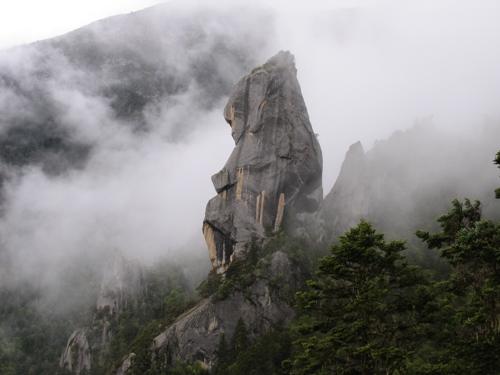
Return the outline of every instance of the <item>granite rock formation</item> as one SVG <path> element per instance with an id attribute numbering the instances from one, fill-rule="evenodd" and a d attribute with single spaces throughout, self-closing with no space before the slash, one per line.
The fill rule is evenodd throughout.
<path id="1" fill-rule="evenodd" d="M 460 137 L 442 133 L 429 124 L 423 123 L 405 131 L 398 131 L 385 140 L 377 141 L 371 149 L 365 152 L 359 142 L 352 145 L 346 155 L 338 177 L 332 189 L 326 196 L 323 202 L 321 213 L 324 225 L 325 243 L 332 244 L 340 235 L 363 219 L 370 221 L 380 231 L 393 238 L 406 238 L 415 252 L 422 246 L 422 242 L 414 235 L 418 229 L 432 230 L 429 226 L 442 212 L 446 212 L 453 198 L 473 197 L 481 200 L 484 216 L 493 219 L 500 218 L 500 210 L 492 192 L 497 176 L 491 171 L 495 168 L 490 162 L 497 149 L 500 132 L 500 126 L 486 126 L 477 132 L 474 139 Z"/>
<path id="2" fill-rule="evenodd" d="M 335 183 L 332 189 L 326 196 L 323 202 L 322 211 L 323 223 L 328 226 L 328 236 L 330 241 L 336 238 L 350 228 L 356 225 L 361 218 L 366 218 L 369 204 L 364 193 L 367 187 L 366 184 L 367 162 L 365 153 L 361 141 L 351 145 L 347 152 L 339 174 Z"/>
<path id="3" fill-rule="evenodd" d="M 232 135 L 236 145 L 224 168 L 211 178 L 218 195 L 208 202 L 203 229 L 214 271 L 224 273 L 235 259 L 245 261 L 252 244 L 267 246 L 264 240 L 274 233 L 282 230 L 292 235 L 301 235 L 309 220 L 317 215 L 322 202 L 322 158 L 319 144 L 312 129 L 296 75 L 294 58 L 289 52 L 281 52 L 256 69 L 237 83 L 224 110 L 224 116 L 231 127 Z M 239 319 L 243 320 L 252 339 L 265 333 L 278 324 L 288 324 L 295 314 L 290 303 L 293 293 L 302 286 L 305 278 L 303 265 L 288 255 L 286 245 L 281 245 L 264 254 L 257 262 L 258 271 L 245 269 L 254 273 L 255 279 L 243 288 L 237 287 L 222 298 L 216 294 L 204 299 L 184 314 L 153 340 L 151 347 L 152 362 L 155 369 L 166 370 L 177 362 L 201 364 L 210 369 L 217 360 L 217 348 L 222 335 L 228 338 L 232 337 Z M 131 369 L 125 360 L 117 373 L 124 374 L 123 369 Z M 227 273 L 218 277 L 230 282 L 231 275 Z"/>
<path id="4" fill-rule="evenodd" d="M 252 339 L 264 334 L 277 324 L 287 324 L 294 318 L 295 314 L 289 302 L 293 292 L 299 289 L 303 282 L 302 272 L 299 266 L 290 260 L 289 256 L 283 251 L 278 250 L 267 259 L 263 259 L 262 274 L 254 283 L 244 290 L 238 290 L 222 300 L 212 297 L 203 300 L 193 308 L 181 316 L 165 331 L 154 339 L 152 344 L 153 362 L 157 364 L 160 369 L 166 369 L 177 362 L 199 363 L 206 368 L 211 368 L 217 360 L 217 350 L 222 334 L 228 339 L 232 337 L 239 319 L 243 320 Z"/>
<path id="5" fill-rule="evenodd" d="M 267 234 L 283 229 L 292 234 L 299 234 L 309 217 L 319 209 L 322 201 L 322 156 L 320 147 L 309 121 L 308 115 L 297 78 L 293 55 L 288 52 L 280 52 L 261 66 L 256 68 L 236 84 L 224 111 L 224 117 L 230 126 L 235 147 L 223 169 L 211 178 L 218 195 L 210 200 L 207 206 L 203 229 L 213 268 L 220 273 L 224 273 L 233 259 L 244 255 L 250 242 L 265 239 Z"/>
<path id="6" fill-rule="evenodd" d="M 91 351 L 85 330 L 77 330 L 70 336 L 65 350 L 61 357 L 59 365 L 66 370 L 73 374 L 79 375 L 81 373 L 85 371 L 90 371 L 91 367 Z"/>
<path id="7" fill-rule="evenodd" d="M 143 269 L 139 264 L 127 260 L 120 253 L 116 252 L 105 262 L 104 271 L 96 301 L 95 311 L 93 315 L 91 324 L 83 328 L 76 329 L 71 335 L 60 359 L 59 366 L 72 374 L 78 375 L 84 370 L 88 371 L 96 365 L 101 360 L 108 350 L 110 341 L 114 333 L 112 327 L 128 304 L 137 303 L 138 296 L 143 292 Z"/>

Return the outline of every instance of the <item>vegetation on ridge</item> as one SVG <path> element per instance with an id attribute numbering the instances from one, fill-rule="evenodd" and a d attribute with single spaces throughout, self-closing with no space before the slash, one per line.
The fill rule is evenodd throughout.
<path id="1" fill-rule="evenodd" d="M 263 271 L 272 254 L 281 250 L 311 278 L 303 290 L 290 290 L 287 295 L 297 308 L 298 316 L 290 327 L 276 326 L 263 336 L 252 339 L 243 320 L 239 320 L 233 337 L 221 336 L 218 348 L 218 361 L 211 372 L 216 375 L 311 374 L 497 374 L 500 363 L 500 223 L 483 218 L 479 201 L 453 200 L 449 211 L 437 219 L 440 229 L 434 232 L 418 231 L 417 236 L 450 267 L 444 274 L 441 269 L 428 269 L 410 264 L 404 254 L 407 244 L 403 241 L 389 241 L 368 222 L 362 221 L 341 236 L 328 255 L 318 260 L 318 252 L 280 233 L 261 248 L 253 246 L 247 259 L 233 263 L 224 279 L 213 274 L 199 287 L 200 295 L 223 299 L 236 291 L 244 292 L 257 278 L 266 277 L 271 287 L 274 281 Z M 148 291 L 140 303 L 129 305 L 115 322 L 109 349 L 100 363 L 92 368 L 91 374 L 104 374 L 114 368 L 127 353 L 134 352 L 136 356 L 130 374 L 187 374 L 198 375 L 210 373 L 198 364 L 179 363 L 167 371 L 152 367 L 149 349 L 152 338 L 177 316 L 194 303 L 179 278 L 170 272 L 168 281 L 162 273 L 150 274 Z M 5 374 L 54 374 L 55 365 L 48 359 L 57 359 L 58 351 L 48 344 L 67 337 L 67 325 L 36 320 L 36 311 L 26 301 L 33 299 L 32 295 L 4 297 L 8 303 L 0 309 L 2 316 L 16 316 L 16 339 L 11 335 L 0 334 L 0 373 Z M 500 168 L 500 152 L 494 161 Z M 317 272 L 312 277 L 310 271 L 316 268 Z"/>
<path id="2" fill-rule="evenodd" d="M 339 244 L 332 247 L 331 254 L 321 259 L 316 276 L 308 282 L 305 290 L 297 293 L 298 317 L 289 329 L 273 331 L 257 340 L 245 350 L 233 355 L 229 365 L 223 355 L 221 361 L 224 371 L 215 373 L 233 375 L 246 373 L 273 374 L 285 373 L 302 374 L 496 374 L 500 365 L 500 266 L 500 224 L 481 217 L 480 202 L 454 200 L 449 211 L 438 219 L 441 230 L 433 233 L 419 231 L 416 235 L 425 242 L 431 251 L 438 250 L 440 257 L 450 265 L 450 271 L 447 275 L 408 264 L 401 253 L 405 248 L 404 242 L 398 241 L 387 242 L 368 222 L 363 222 L 340 237 Z M 265 344 L 264 364 L 280 358 L 282 364 L 255 372 L 244 366 L 245 358 L 253 358 L 257 367 L 263 362 L 253 354 Z"/>

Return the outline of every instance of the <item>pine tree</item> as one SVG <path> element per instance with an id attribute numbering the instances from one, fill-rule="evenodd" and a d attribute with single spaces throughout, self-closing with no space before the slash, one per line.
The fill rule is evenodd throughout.
<path id="1" fill-rule="evenodd" d="M 217 362 L 214 368 L 213 373 L 216 375 L 222 375 L 226 373 L 227 366 L 231 363 L 232 357 L 231 352 L 224 333 L 222 333 L 220 337 L 217 352 Z"/>
<path id="2" fill-rule="evenodd" d="M 248 348 L 249 344 L 248 332 L 245 324 L 242 318 L 240 318 L 237 323 L 231 342 L 231 349 L 233 356 L 237 356 L 241 352 L 242 352 Z"/>
<path id="3" fill-rule="evenodd" d="M 444 291 L 440 300 L 444 301 L 441 310 L 447 313 L 447 323 L 442 329 L 451 332 L 450 337 L 442 342 L 448 345 L 449 361 L 455 363 L 455 372 L 474 374 L 496 374 L 500 366 L 500 306 L 500 225 L 491 221 L 482 219 L 479 201 L 472 204 L 468 199 L 464 203 L 455 200 L 451 210 L 440 218 L 441 232 L 430 234 L 426 232 L 418 232 L 417 235 L 424 240 L 431 249 L 439 249 L 443 258 L 454 268 L 448 280 L 443 283 Z"/>
<path id="4" fill-rule="evenodd" d="M 316 279 L 308 282 L 308 289 L 304 292 L 298 293 L 299 305 L 302 315 L 295 327 L 298 338 L 295 342 L 295 350 L 292 361 L 292 374 L 384 374 L 405 373 L 406 364 L 418 339 L 417 321 L 418 309 L 426 305 L 424 294 L 418 291 L 420 287 L 425 289 L 425 282 L 418 270 L 405 262 L 401 253 L 405 248 L 405 244 L 400 241 L 385 242 L 383 235 L 376 232 L 369 223 L 362 221 L 359 225 L 340 237 L 340 243 L 332 248 L 331 255 L 322 259 L 319 266 L 319 271 Z"/>

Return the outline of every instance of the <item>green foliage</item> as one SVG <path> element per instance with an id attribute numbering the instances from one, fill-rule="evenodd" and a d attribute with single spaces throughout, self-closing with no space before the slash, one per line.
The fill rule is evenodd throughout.
<path id="1" fill-rule="evenodd" d="M 153 338 L 159 334 L 181 314 L 195 304 L 195 300 L 190 297 L 182 274 L 169 266 L 164 264 L 149 270 L 145 277 L 145 291 L 135 303 L 128 304 L 116 319 L 112 320 L 111 330 L 113 334 L 109 345 L 109 349 L 102 366 L 103 373 L 117 367 L 128 353 L 136 354 L 132 361 L 131 374 L 156 374 L 155 369 L 152 368 L 150 348 Z"/>
<path id="2" fill-rule="evenodd" d="M 472 204 L 468 198 L 462 203 L 456 199 L 452 201 L 452 209 L 446 214 L 440 217 L 438 221 L 442 229 L 442 231 L 432 235 L 427 232 L 417 231 L 417 236 L 427 243 L 427 244 L 430 249 L 443 248 L 443 257 L 450 261 L 453 264 L 452 254 L 448 253 L 454 249 L 448 247 L 455 242 L 456 237 L 460 230 L 474 226 L 481 218 L 480 202 L 476 201 Z"/>
<path id="3" fill-rule="evenodd" d="M 217 293 L 222 282 L 222 275 L 218 274 L 213 270 L 211 270 L 206 279 L 200 283 L 201 284 L 197 287 L 197 291 L 200 296 L 204 298 L 207 298 Z"/>
<path id="4" fill-rule="evenodd" d="M 248 256 L 243 259 L 238 259 L 232 262 L 230 266 L 224 275 L 217 274 L 214 270 L 212 270 L 205 281 L 203 281 L 197 289 L 198 293 L 203 297 L 212 297 L 219 300 L 225 300 L 230 294 L 236 290 L 243 290 L 249 286 L 255 281 L 256 277 L 255 271 L 257 266 L 258 258 L 257 254 L 258 250 L 257 246 L 252 243 L 248 251 Z"/>
<path id="5" fill-rule="evenodd" d="M 135 356 L 133 361 L 132 374 L 155 374 L 150 370 L 151 354 L 149 350 L 153 338 L 158 334 L 179 315 L 194 304 L 189 288 L 182 273 L 167 263 L 160 263 L 145 272 L 143 282 L 144 287 L 140 294 L 127 296 L 127 302 L 118 315 L 112 315 L 107 308 L 97 311 L 90 309 L 78 317 L 58 313 L 46 308 L 42 310 L 38 302 L 42 299 L 42 293 L 31 286 L 18 287 L 14 290 L 0 287 L 0 355 L 0 374 L 22 374 L 51 375 L 64 373 L 58 366 L 61 354 L 72 331 L 78 327 L 88 327 L 87 334 L 92 350 L 92 369 L 90 373 L 94 375 L 107 374 L 119 365 L 127 354 L 134 352 Z M 103 327 L 107 326 L 111 336 L 108 345 L 101 346 Z"/>
<path id="6" fill-rule="evenodd" d="M 220 337 L 218 346 L 216 354 L 217 354 L 217 364 L 214 373 L 217 374 L 222 372 L 222 369 L 226 369 L 233 359 L 231 347 L 228 344 L 224 333 L 222 333 Z"/>
<path id="7" fill-rule="evenodd" d="M 237 323 L 234 334 L 232 339 L 231 346 L 232 350 L 237 353 L 241 352 L 247 348 L 249 344 L 248 332 L 244 321 L 240 318 Z"/>
<path id="8" fill-rule="evenodd" d="M 362 222 L 344 234 L 326 257 L 318 260 L 319 251 L 281 233 L 275 234 L 262 247 L 252 244 L 245 259 L 234 260 L 224 277 L 213 272 L 198 288 L 199 295 L 221 300 L 238 290 L 244 294 L 257 279 L 265 279 L 269 287 L 280 291 L 280 299 L 285 295 L 297 304 L 298 316 L 291 327 L 277 327 L 260 337 L 251 337 L 242 318 L 238 322 L 232 337 L 220 336 L 216 364 L 211 373 L 216 375 L 329 374 L 496 374 L 500 365 L 500 224 L 482 218 L 480 202 L 454 200 L 449 211 L 438 219 L 440 230 L 434 233 L 420 231 L 416 234 L 448 269 L 437 277 L 405 261 L 406 245 L 401 241 L 388 241 L 367 222 Z M 180 272 L 161 264 L 145 273 L 144 293 L 129 301 L 118 316 L 111 316 L 109 311 L 94 312 L 89 337 L 90 342 L 99 342 L 103 324 L 110 324 L 111 339 L 107 347 L 94 346 L 92 375 L 112 373 L 127 354 L 134 352 L 130 373 L 147 375 L 174 374 L 203 375 L 209 372 L 199 364 L 177 363 L 167 369 L 152 360 L 150 349 L 152 339 L 195 303 Z M 84 318 L 71 320 L 52 313 L 41 314 L 37 304 L 40 294 L 36 289 L 27 287 L 14 291 L 0 289 L 0 374 L 64 374 L 58 367 L 58 359 L 72 330 L 85 322 Z M 312 269 L 317 268 L 317 273 L 308 281 L 305 289 L 295 294 L 300 284 L 288 285 L 277 276 L 269 273 L 269 261 L 276 251 L 284 251 L 301 274 L 295 278 L 310 277 Z M 494 162 L 500 167 L 500 151 Z M 495 192 L 500 199 L 500 188 Z"/>
<path id="9" fill-rule="evenodd" d="M 291 363 L 293 374 L 380 374 L 405 373 L 406 362 L 419 338 L 417 323 L 418 316 L 428 303 L 427 285 L 422 273 L 405 262 L 401 253 L 406 248 L 402 241 L 385 242 L 383 234 L 377 234 L 369 223 L 362 221 L 359 225 L 340 237 L 340 243 L 332 248 L 331 255 L 321 259 L 317 278 L 308 282 L 308 289 L 298 294 L 299 307 L 302 313 L 294 328 L 296 333 L 295 350 Z"/>
<path id="10" fill-rule="evenodd" d="M 417 235 L 432 249 L 437 249 L 442 259 L 450 265 L 451 271 L 447 277 L 435 280 L 418 268 L 409 266 L 401 255 L 405 245 L 399 241 L 385 242 L 383 236 L 375 232 L 370 224 L 363 222 L 340 237 L 340 243 L 332 248 L 332 254 L 321 260 L 316 278 L 308 282 L 308 289 L 298 294 L 300 317 L 294 325 L 294 351 L 289 363 L 293 374 L 487 374 L 496 374 L 500 364 L 500 224 L 482 219 L 480 202 L 454 200 L 449 211 L 438 219 L 441 230 L 435 233 L 418 231 Z"/>
<path id="11" fill-rule="evenodd" d="M 177 363 L 174 367 L 170 369 L 163 373 L 163 374 L 170 375 L 208 375 L 209 371 L 203 368 L 199 363 L 191 364 L 181 363 Z"/>
<path id="12" fill-rule="evenodd" d="M 249 342 L 245 327 L 243 321 L 240 321 L 230 345 L 228 345 L 224 335 L 221 336 L 217 353 L 218 361 L 212 373 L 216 375 L 274 375 L 289 374 L 284 362 L 289 358 L 291 351 L 291 337 L 288 330 L 278 327 L 265 334 L 252 343 Z"/>
<path id="13" fill-rule="evenodd" d="M 52 311 L 42 312 L 37 303 L 41 293 L 31 286 L 23 286 L 14 291 L 4 288 L 0 289 L 0 341 L 0 374 L 30 374 L 51 375 L 57 373 L 59 358 L 73 327 L 73 323 L 68 319 Z"/>
<path id="14" fill-rule="evenodd" d="M 467 200 L 463 203 L 454 200 L 452 209 L 445 215 L 440 218 L 441 232 L 432 234 L 420 232 L 419 236 L 432 248 L 439 249 L 443 257 L 454 267 L 450 278 L 442 283 L 441 312 L 448 310 L 445 322 L 441 328 L 443 332 L 451 332 L 445 341 L 447 356 L 453 359 L 456 368 L 462 373 L 477 374 L 481 373 L 485 374 L 495 373 L 500 366 L 500 291 L 500 224 L 480 218 L 479 202 L 473 205 Z"/>
<path id="15" fill-rule="evenodd" d="M 313 267 L 314 261 L 318 256 L 317 249 L 308 248 L 300 239 L 292 238 L 281 232 L 273 234 L 266 243 L 262 246 L 257 245 L 256 242 L 252 242 L 245 257 L 233 261 L 224 275 L 217 275 L 215 271 L 211 271 L 206 280 L 201 283 L 197 289 L 198 293 L 203 297 L 212 297 L 218 300 L 223 300 L 236 291 L 240 291 L 244 292 L 259 278 L 268 278 L 269 275 L 265 274 L 268 267 L 269 260 L 274 253 L 282 250 L 303 274 L 308 275 Z M 273 280 L 268 280 L 270 285 L 273 286 Z M 281 288 L 285 289 L 287 285 L 280 285 Z M 281 280 L 275 280 L 278 284 Z M 307 249 L 310 251 L 303 251 Z"/>

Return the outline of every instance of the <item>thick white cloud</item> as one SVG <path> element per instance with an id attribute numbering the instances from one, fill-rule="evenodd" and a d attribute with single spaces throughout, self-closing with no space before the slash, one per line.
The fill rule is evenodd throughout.
<path id="1" fill-rule="evenodd" d="M 52 37 L 72 30 L 97 20 L 117 14 L 132 12 L 164 1 L 160 0 L 43 0 L 3 0 L 0 6 L 0 48 L 7 48 L 14 45 L 27 43 Z"/>
<path id="2" fill-rule="evenodd" d="M 313 127 L 319 136 L 324 158 L 324 188 L 327 193 L 332 186 L 349 145 L 359 140 L 369 149 L 377 139 L 384 139 L 397 129 L 408 129 L 419 118 L 432 117 L 438 127 L 477 135 L 485 116 L 500 118 L 500 3 L 496 0 L 416 0 L 412 1 L 354 0 L 260 0 L 276 9 L 277 38 L 245 13 L 229 6 L 238 0 L 212 0 L 213 6 L 221 6 L 231 16 L 209 26 L 231 34 L 231 18 L 235 27 L 245 20 L 252 33 L 272 36 L 271 54 L 286 48 L 295 54 L 299 77 Z M 213 111 L 192 114 L 199 97 L 196 90 L 149 106 L 145 112 L 153 133 L 145 138 L 136 138 L 110 116 L 109 104 L 99 96 L 88 95 L 77 72 L 55 58 L 58 74 L 49 89 L 61 109 L 60 116 L 77 137 L 99 145 L 85 169 L 57 178 L 47 176 L 37 169 L 28 170 L 7 186 L 7 201 L 0 227 L 0 237 L 20 260 L 19 270 L 55 269 L 70 256 L 97 254 L 116 249 L 142 260 L 151 261 L 162 255 L 189 255 L 203 251 L 201 225 L 205 203 L 215 194 L 209 177 L 221 167 L 234 146 L 222 114 L 223 99 Z M 160 0 L 46 0 L 19 1 L 5 0 L 0 9 L 0 47 L 56 35 L 101 18 L 151 5 Z M 0 92 L 0 116 L 19 115 L 27 103 Z M 170 144 L 166 141 L 174 123 L 183 123 L 184 118 L 194 125 L 183 143 Z M 15 53 L 7 53 L 9 59 L 23 64 L 12 64 L 18 71 L 28 67 L 31 59 L 16 59 Z M 194 51 L 176 50 L 176 68 L 185 66 L 178 57 L 193 56 Z M 185 243 L 189 246 L 193 237 L 198 244 L 187 250 L 177 250 Z M 183 35 L 174 27 L 173 43 Z M 487 161 L 484 165 L 494 176 L 495 168 Z M 83 81 L 90 84 L 100 80 L 92 77 Z M 209 0 L 189 0 L 197 5 Z"/>

